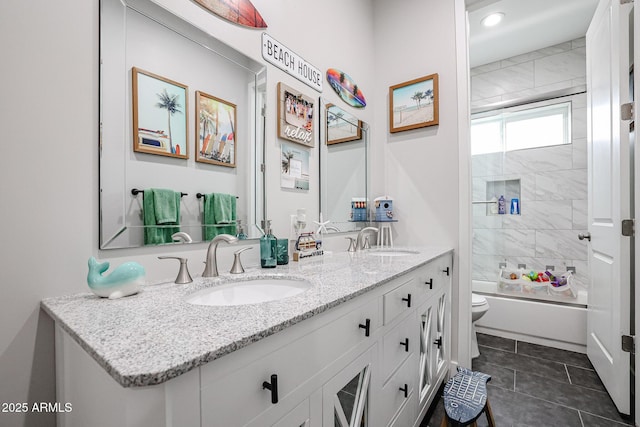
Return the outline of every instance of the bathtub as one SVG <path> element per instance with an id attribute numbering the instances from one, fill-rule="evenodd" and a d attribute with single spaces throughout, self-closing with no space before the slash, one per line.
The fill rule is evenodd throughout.
<path id="1" fill-rule="evenodd" d="M 578 352 L 586 354 L 587 324 L 587 291 L 579 290 L 576 300 L 569 303 L 542 302 L 534 300 L 507 295 L 497 294 L 497 283 L 473 280 L 472 287 L 474 293 L 483 295 L 489 303 L 489 310 L 476 324 L 477 332 Z"/>

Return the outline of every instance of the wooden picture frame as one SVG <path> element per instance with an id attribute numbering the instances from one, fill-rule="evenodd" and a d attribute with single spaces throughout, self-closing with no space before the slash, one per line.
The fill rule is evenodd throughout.
<path id="1" fill-rule="evenodd" d="M 278 105 L 277 109 L 278 113 L 277 121 L 278 125 L 278 137 L 309 147 L 314 147 L 314 132 L 313 128 L 314 122 L 314 100 L 298 91 L 293 89 L 279 81 L 277 90 L 278 94 Z"/>
<path id="2" fill-rule="evenodd" d="M 132 99 L 133 121 L 133 151 L 185 159 L 189 157 L 187 124 L 188 120 L 188 87 L 180 83 L 132 66 Z"/>
<path id="3" fill-rule="evenodd" d="M 326 104 L 326 144 L 329 145 L 353 141 L 362 139 L 362 121 L 346 111 L 333 104 Z"/>
<path id="4" fill-rule="evenodd" d="M 237 141 L 237 110 L 235 104 L 200 91 L 196 91 L 196 113 L 197 117 L 196 126 L 196 161 L 200 162 L 236 168 Z"/>
<path id="5" fill-rule="evenodd" d="M 438 98 L 438 74 L 432 74 L 389 87 L 389 128 L 391 133 L 437 125 L 439 124 Z"/>

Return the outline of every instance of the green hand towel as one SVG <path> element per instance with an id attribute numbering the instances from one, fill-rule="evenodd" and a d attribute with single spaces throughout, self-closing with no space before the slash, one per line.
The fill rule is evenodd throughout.
<path id="1" fill-rule="evenodd" d="M 236 197 L 232 195 L 219 193 L 205 194 L 203 218 L 204 229 L 203 233 L 205 242 L 220 234 L 227 234 L 236 235 L 237 231 L 236 226 Z"/>
<path id="2" fill-rule="evenodd" d="M 179 227 L 171 227 L 171 225 L 179 225 L 180 209 L 180 193 L 172 190 L 160 189 L 149 189 L 144 191 L 143 210 L 144 228 L 144 244 L 147 245 L 169 243 L 173 242 L 171 235 L 181 230 Z"/>

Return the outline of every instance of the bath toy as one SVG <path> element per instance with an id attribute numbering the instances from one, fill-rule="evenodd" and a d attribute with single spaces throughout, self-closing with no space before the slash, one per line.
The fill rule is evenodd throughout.
<path id="1" fill-rule="evenodd" d="M 94 257 L 90 257 L 88 261 L 89 272 L 87 278 L 88 285 L 95 294 L 101 297 L 105 297 L 111 299 L 115 299 L 135 294 L 139 292 L 142 284 L 144 283 L 145 271 L 143 267 L 137 262 L 127 262 L 119 266 L 107 276 L 102 275 L 110 266 L 109 262 L 98 263 Z"/>

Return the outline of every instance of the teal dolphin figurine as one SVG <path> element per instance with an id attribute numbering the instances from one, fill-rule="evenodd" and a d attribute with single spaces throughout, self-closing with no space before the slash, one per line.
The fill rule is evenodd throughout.
<path id="1" fill-rule="evenodd" d="M 137 262 L 127 262 L 119 266 L 111 273 L 107 276 L 102 275 L 110 266 L 109 262 L 98 263 L 94 257 L 90 257 L 88 261 L 89 272 L 87 278 L 88 285 L 95 294 L 101 297 L 107 297 L 110 299 L 115 299 L 135 294 L 139 292 L 142 284 L 144 283 L 145 271 L 143 267 Z"/>

